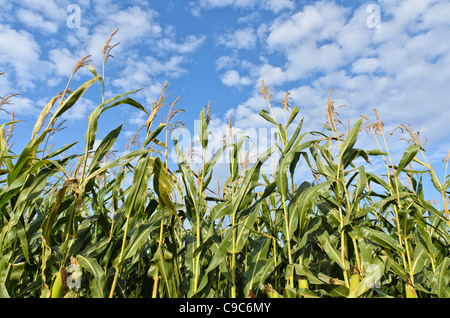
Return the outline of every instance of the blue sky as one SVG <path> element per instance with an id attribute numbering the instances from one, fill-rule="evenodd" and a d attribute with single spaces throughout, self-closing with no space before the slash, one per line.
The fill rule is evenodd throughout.
<path id="1" fill-rule="evenodd" d="M 354 123 L 363 114 L 375 121 L 373 109 L 377 108 L 388 133 L 400 124 L 409 124 L 425 138 L 428 159 L 442 175 L 442 160 L 450 148 L 450 85 L 450 2 L 442 0 L 318 1 L 271 0 L 174 0 L 170 1 L 50 0 L 0 0 L 0 73 L 0 96 L 18 93 L 5 108 L 23 121 L 15 126 L 13 149 L 20 149 L 30 136 L 35 120 L 46 103 L 65 87 L 74 65 L 81 57 L 90 54 L 94 68 L 101 73 L 101 50 L 107 38 L 116 28 L 120 28 L 111 43 L 120 42 L 106 66 L 106 98 L 142 87 L 133 97 L 148 109 L 168 80 L 169 102 L 182 95 L 176 107 L 186 110 L 177 116 L 193 137 L 200 110 L 211 101 L 212 118 L 210 128 L 218 143 L 230 117 L 236 130 L 244 131 L 271 127 L 257 113 L 267 107 L 258 90 L 262 80 L 271 87 L 276 114 L 281 120 L 284 116 L 279 104 L 287 91 L 292 95 L 291 105 L 297 105 L 305 119 L 304 130 L 321 130 L 329 88 L 336 106 L 344 104 L 350 106 L 339 110 L 342 121 Z M 67 128 L 54 137 L 55 148 L 79 140 L 75 153 L 83 152 L 86 117 L 101 101 L 101 85 L 94 85 L 77 105 L 66 114 Z M 146 120 L 144 114 L 126 106 L 107 113 L 100 119 L 98 140 L 122 122 L 126 122 L 116 148 L 123 154 L 125 142 Z M 406 136 L 397 132 L 391 137 L 393 153 L 402 154 L 407 144 L 398 140 Z M 74 89 L 93 75 L 85 68 L 77 72 L 70 88 Z M 74 27 L 70 23 L 72 17 L 71 4 L 79 8 L 79 24 Z M 360 141 L 367 148 L 374 148 L 373 138 L 361 132 Z M 11 119 L 6 112 L 0 112 L 2 123 Z M 167 107 L 160 114 L 167 115 Z"/>

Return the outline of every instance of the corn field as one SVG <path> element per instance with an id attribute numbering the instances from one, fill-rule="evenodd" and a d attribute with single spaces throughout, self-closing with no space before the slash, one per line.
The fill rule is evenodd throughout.
<path id="1" fill-rule="evenodd" d="M 2 123 L 0 131 L 1 184 L 0 195 L 0 296 L 15 298 L 272 298 L 450 298 L 450 218 L 448 206 L 449 177 L 440 180 L 427 160 L 424 147 L 409 126 L 402 125 L 412 137 L 399 161 L 395 161 L 387 145 L 383 124 L 377 113 L 373 123 L 364 115 L 346 128 L 338 118 L 330 93 L 325 109 L 324 131 L 303 131 L 299 107 L 288 107 L 289 93 L 282 103 L 287 119 L 280 123 L 275 117 L 270 87 L 261 82 L 260 92 L 267 102 L 259 114 L 277 130 L 276 141 L 250 165 L 239 155 L 246 136 L 229 140 L 211 156 L 207 157 L 208 143 L 209 105 L 199 113 L 200 170 L 194 169 L 171 131 L 183 123 L 157 122 L 157 113 L 166 102 L 165 86 L 158 101 L 147 108 L 131 97 L 135 90 L 104 100 L 104 67 L 114 45 L 109 45 L 110 37 L 103 51 L 103 74 L 99 74 L 84 56 L 72 71 L 88 66 L 93 77 L 72 91 L 67 88 L 50 100 L 37 119 L 29 140 L 20 153 L 13 153 L 10 147 L 12 131 L 17 120 Z M 109 155 L 121 132 L 123 124 L 112 130 L 94 147 L 99 119 L 104 112 L 114 111 L 118 107 L 135 107 L 149 117 L 139 132 L 142 136 L 124 156 L 113 158 Z M 94 85 L 100 85 L 102 101 L 87 118 L 88 127 L 83 141 L 74 140 L 58 150 L 48 148 L 48 138 L 57 132 L 61 117 Z M 218 191 L 212 176 L 218 160 L 223 155 L 227 156 L 228 179 Z M 374 137 L 378 149 L 358 149 L 355 145 L 363 129 Z M 424 197 L 424 178 L 430 179 L 435 195 L 444 209 Z M 295 180 L 294 173 L 300 167 L 307 167 L 314 181 Z M 179 159 L 176 169 L 169 169 L 167 152 L 170 144 Z M 380 174 L 370 173 L 368 167 L 373 160 L 384 161 L 385 171 Z M 276 155 L 278 159 L 273 174 L 265 174 L 263 164 Z M 85 142 L 83 153 L 66 155 L 74 145 Z"/>

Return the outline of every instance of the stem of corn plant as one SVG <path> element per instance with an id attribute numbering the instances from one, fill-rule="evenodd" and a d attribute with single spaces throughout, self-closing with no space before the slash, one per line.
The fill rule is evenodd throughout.
<path id="1" fill-rule="evenodd" d="M 399 214 L 398 213 L 397 206 L 394 205 L 393 208 L 394 209 L 397 226 L 400 247 L 404 245 L 407 254 L 405 258 L 405 252 L 401 252 L 402 257 L 405 270 L 409 273 L 410 278 L 412 286 L 414 286 L 414 277 L 412 273 L 412 265 L 409 248 L 409 245 L 406 237 L 402 238 L 400 226 Z M 381 130 L 381 134 L 390 163 L 392 170 L 395 171 L 393 163 L 387 144 L 383 131 Z M 394 177 L 395 181 L 395 184 L 397 196 L 398 206 L 401 210 L 402 205 L 399 194 L 398 179 Z M 390 184 L 390 179 L 389 168 L 388 171 L 388 179 Z M 404 239 L 404 244 L 402 243 Z M 392 195 L 392 189 L 391 192 Z"/>
<path id="2" fill-rule="evenodd" d="M 422 150 L 421 149 L 421 153 L 424 158 L 426 162 L 423 162 L 416 158 L 415 157 L 415 161 L 419 163 L 429 169 L 431 176 L 435 181 L 436 182 L 438 187 L 439 187 L 438 191 L 440 192 L 444 206 L 444 210 L 446 215 L 447 221 L 448 226 L 450 227 L 450 215 L 446 197 L 445 192 L 435 172 L 430 164 L 427 159 Z"/>
<path id="3" fill-rule="evenodd" d="M 341 261 L 344 268 L 343 273 L 345 285 L 349 289 L 350 285 L 348 274 L 348 270 L 345 265 L 346 263 L 346 240 L 344 228 L 344 218 L 342 208 L 341 200 L 341 196 L 337 193 L 336 194 L 337 201 L 339 208 L 340 223 L 341 249 Z M 346 188 L 345 179 L 345 175 L 344 166 L 341 167 L 341 156 L 339 156 L 338 163 L 338 169 L 336 177 L 336 182 L 338 185 L 341 180 L 341 169 L 342 171 L 342 185 L 345 195 L 347 202 L 348 211 L 350 211 L 350 205 L 349 196 Z M 341 149 L 341 145 L 339 135 L 335 124 L 335 120 L 333 115 L 333 111 L 331 108 L 332 104 L 329 100 L 331 94 L 331 90 L 328 98 L 328 104 L 327 113 L 329 116 L 329 122 L 332 131 L 336 138 L 338 145 L 339 150 Z M 339 191 L 338 187 L 336 191 Z"/>
<path id="4" fill-rule="evenodd" d="M 115 266 L 115 273 L 114 277 L 109 296 L 109 298 L 113 298 L 114 293 L 117 281 L 119 271 L 120 271 L 121 264 L 123 256 L 123 252 L 124 252 L 127 235 L 129 223 L 130 216 L 128 215 L 126 218 L 126 222 L 125 226 L 123 239 L 119 257 L 118 265 Z"/>
<path id="5" fill-rule="evenodd" d="M 198 253 L 195 259 L 194 285 L 194 293 L 198 292 L 197 291 L 199 277 L 200 265 L 200 253 Z M 197 211 L 196 220 L 197 248 L 199 248 L 201 244 L 200 222 L 201 220 L 200 214 L 200 210 L 201 206 L 199 204 Z M 203 182 L 205 175 L 204 176 L 205 170 L 205 149 L 202 149 L 202 171 L 201 178 L 199 184 L 199 198 L 202 198 L 203 188 Z"/>
<path id="6" fill-rule="evenodd" d="M 389 160 L 391 169 L 392 168 L 395 172 L 394 167 L 383 131 L 383 124 L 379 120 L 377 111 L 375 109 L 375 113 L 377 118 L 377 123 L 371 126 L 370 130 L 373 135 L 378 146 L 381 152 L 382 150 L 381 145 L 379 144 L 377 136 L 376 136 L 378 131 L 381 134 L 383 141 Z M 399 218 L 397 207 L 394 205 L 393 207 L 397 228 L 398 241 L 400 246 L 403 247 L 403 241 L 401 233 Z M 386 160 L 384 154 L 382 157 L 385 163 L 387 171 L 387 177 L 389 186 L 389 190 L 392 196 L 393 194 L 393 186 L 391 180 L 391 175 L 389 165 Z M 409 262 L 407 265 L 405 253 L 401 251 L 401 255 L 405 271 L 410 273 L 411 278 L 413 279 L 412 271 L 410 270 L 408 271 L 408 265 L 410 269 L 412 268 L 411 265 L 410 257 L 408 258 Z M 398 186 L 398 181 L 395 177 L 395 182 L 398 204 L 401 208 L 401 203 L 399 195 Z M 405 239 L 405 247 L 409 255 L 409 248 Z"/>
<path id="7" fill-rule="evenodd" d="M 234 224 L 235 226 L 235 218 L 233 215 L 232 222 L 232 226 L 233 230 L 232 235 L 232 249 L 231 262 L 230 266 L 232 283 L 231 288 L 231 298 L 236 298 L 236 267 L 236 257 L 235 259 L 236 252 L 235 254 L 236 246 L 236 242 Z"/>
<path id="8" fill-rule="evenodd" d="M 293 263 L 292 258 L 292 253 L 291 248 L 290 237 L 288 237 L 290 229 L 289 230 L 289 225 L 288 212 L 287 207 L 285 201 L 285 197 L 283 194 L 282 199 L 284 213 L 286 232 L 287 238 L 286 236 L 288 251 L 288 258 L 289 264 L 292 264 Z M 290 277 L 289 278 L 289 285 L 292 289 L 294 286 L 294 271 L 292 271 L 292 273 Z"/>
<path id="9" fill-rule="evenodd" d="M 234 212 L 231 217 L 232 226 L 231 228 L 233 229 L 232 236 L 232 249 L 231 258 L 230 269 L 232 282 L 231 287 L 231 298 L 236 298 L 236 294 L 235 267 L 236 266 L 235 259 L 236 242 L 235 231 L 235 221 L 236 217 L 235 212 Z M 234 195 L 235 191 L 235 185 L 233 182 L 232 187 L 232 192 Z"/>
<path id="10" fill-rule="evenodd" d="M 152 298 L 156 298 L 157 294 L 158 287 L 159 283 L 159 272 L 157 267 L 156 269 L 156 274 L 154 279 L 154 283 L 152 295 Z M 164 226 L 164 215 L 162 215 L 161 218 L 160 231 L 158 244 L 159 246 L 159 248 L 161 248 L 163 240 Z"/>
<path id="11" fill-rule="evenodd" d="M 156 271 L 156 276 L 154 276 L 154 281 L 152 293 L 152 298 L 156 298 L 157 296 L 158 287 L 159 283 L 159 274 L 157 269 Z"/>
<path id="12" fill-rule="evenodd" d="M 282 199 L 283 208 L 285 221 L 286 231 L 286 235 L 289 236 L 289 221 L 285 195 L 282 195 L 281 199 Z M 276 118 L 271 105 L 270 92 L 270 88 L 267 92 L 266 87 L 263 82 L 263 92 L 265 89 L 265 94 L 264 92 L 263 95 L 269 107 L 273 119 L 276 123 Z M 292 257 L 292 253 L 291 249 L 290 238 L 286 237 L 288 249 L 288 258 L 289 264 L 293 264 Z M 278 133 L 283 145 L 283 150 L 286 146 L 287 142 L 283 137 L 283 133 L 282 135 L 279 125 L 275 125 L 277 126 Z M 294 270 L 292 273 L 288 280 L 289 280 L 289 285 L 292 289 L 294 286 Z M 286 110 L 285 113 L 285 128 L 287 124 L 286 119 Z"/>

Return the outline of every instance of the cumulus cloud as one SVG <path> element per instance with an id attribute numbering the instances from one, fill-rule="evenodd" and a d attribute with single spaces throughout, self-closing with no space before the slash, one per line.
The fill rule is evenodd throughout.
<path id="1" fill-rule="evenodd" d="M 257 38 L 254 29 L 250 27 L 235 30 L 231 33 L 228 33 L 219 37 L 217 43 L 223 45 L 229 48 L 238 49 L 248 49 L 253 48 L 256 44 Z"/>
<path id="2" fill-rule="evenodd" d="M 56 23 L 46 20 L 44 20 L 42 16 L 30 10 L 18 9 L 17 16 L 20 21 L 29 27 L 37 30 L 42 33 L 50 33 L 50 34 L 58 32 L 58 27 Z"/>
<path id="3" fill-rule="evenodd" d="M 25 115 L 37 115 L 40 111 L 33 101 L 30 98 L 18 95 L 10 98 L 10 104 L 4 105 L 2 107 L 9 112 L 14 111 L 16 118 L 21 117 Z M 0 111 L 0 118 L 3 120 L 9 120 L 12 116 L 3 111 Z"/>
<path id="4" fill-rule="evenodd" d="M 258 8 L 271 11 L 276 14 L 283 10 L 288 9 L 293 9 L 295 6 L 295 2 L 292 0 L 200 0 L 196 2 L 190 2 L 191 12 L 194 16 L 201 16 L 201 10 L 216 9 L 224 8 L 229 7 L 240 9 L 251 9 Z"/>
<path id="5" fill-rule="evenodd" d="M 262 7 L 272 11 L 275 13 L 277 13 L 285 9 L 294 9 L 295 5 L 294 1 L 290 0 L 267 0 L 262 2 Z"/>
<path id="6" fill-rule="evenodd" d="M 183 42 L 179 43 L 170 38 L 163 38 L 159 40 L 157 45 L 160 49 L 164 51 L 175 52 L 179 54 L 183 54 L 195 52 L 204 42 L 206 40 L 206 36 L 202 35 L 188 35 Z"/>
<path id="7" fill-rule="evenodd" d="M 69 49 L 65 48 L 57 48 L 49 51 L 48 55 L 49 59 L 52 63 L 53 69 L 57 76 L 62 76 L 66 77 L 70 76 L 75 65 L 80 58 L 73 55 L 73 54 Z"/>
<path id="8" fill-rule="evenodd" d="M 20 3 L 21 6 L 28 9 L 28 10 L 32 10 L 35 15 L 39 14 L 48 19 L 52 22 L 56 23 L 60 23 L 66 20 L 67 15 L 66 14 L 66 8 L 70 1 L 65 1 L 57 3 L 53 0 L 44 0 L 40 1 L 28 0 L 21 0 Z"/>
<path id="9" fill-rule="evenodd" d="M 33 78 L 38 72 L 37 66 L 40 61 L 40 47 L 31 34 L 22 30 L 18 31 L 7 25 L 0 24 L 0 65 L 5 69 L 11 67 L 13 71 L 12 72 L 17 80 L 17 82 L 20 87 L 25 89 L 34 87 Z"/>
<path id="10" fill-rule="evenodd" d="M 62 115 L 61 116 L 62 119 L 65 119 L 71 121 L 81 120 L 85 120 L 90 113 L 97 105 L 91 100 L 85 97 L 83 97 L 77 101 L 71 108 Z"/>
<path id="11" fill-rule="evenodd" d="M 447 130 L 449 115 L 443 110 L 449 97 L 447 88 L 450 78 L 450 41 L 446 33 L 450 32 L 450 23 L 443 18 L 445 12 L 450 12 L 450 4 L 437 1 L 380 1 L 382 20 L 381 28 L 371 28 L 367 26 L 368 13 L 366 4 L 352 9 L 332 2 L 321 1 L 304 7 L 289 15 L 285 14 L 265 25 L 265 45 L 268 50 L 282 56 L 277 67 L 271 59 L 263 59 L 261 63 L 246 69 L 254 80 L 265 79 L 265 83 L 273 86 L 273 94 L 290 91 L 293 104 L 298 105 L 307 118 L 316 122 L 310 129 L 317 129 L 317 125 L 323 122 L 325 105 L 330 88 L 337 106 L 343 104 L 351 106 L 342 110 L 343 114 L 353 122 L 362 114 L 373 115 L 373 109 L 377 108 L 387 128 L 392 129 L 402 123 L 409 123 L 436 145 L 446 141 L 442 132 Z M 228 112 L 238 123 L 256 122 L 256 116 L 260 109 L 249 108 L 250 100 L 258 100 L 259 90 L 255 87 L 247 103 L 243 103 Z M 235 62 L 233 73 L 235 80 L 244 68 Z M 217 63 L 225 68 L 226 58 L 222 57 Z M 228 62 L 240 59 L 238 55 Z"/>
<path id="12" fill-rule="evenodd" d="M 347 9 L 338 5 L 333 2 L 327 2 L 321 1 L 313 5 L 307 5 L 300 11 L 287 18 L 285 16 L 281 16 L 275 20 L 269 29 L 270 33 L 267 39 L 268 47 L 275 50 L 282 50 L 310 40 L 319 41 L 330 39 L 334 37 L 345 24 Z"/>
<path id="13" fill-rule="evenodd" d="M 247 77 L 241 77 L 237 71 L 235 70 L 229 70 L 223 74 L 221 79 L 223 84 L 227 86 L 236 86 L 249 85 L 253 82 Z"/>

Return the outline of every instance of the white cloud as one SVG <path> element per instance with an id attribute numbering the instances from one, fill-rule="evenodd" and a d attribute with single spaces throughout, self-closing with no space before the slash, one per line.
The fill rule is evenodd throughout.
<path id="1" fill-rule="evenodd" d="M 195 51 L 205 42 L 206 36 L 202 35 L 197 36 L 195 35 L 188 35 L 183 43 L 175 43 L 172 39 L 168 38 L 163 38 L 159 40 L 157 45 L 159 49 L 166 51 L 171 51 L 176 53 L 181 54 L 191 53 Z"/>
<path id="2" fill-rule="evenodd" d="M 371 73 L 375 72 L 378 68 L 379 67 L 379 63 L 378 59 L 374 58 L 358 58 L 352 65 L 352 72 L 355 73 Z"/>
<path id="3" fill-rule="evenodd" d="M 311 5 L 305 6 L 302 11 L 297 12 L 288 18 L 281 16 L 275 20 L 269 29 L 270 33 L 267 39 L 267 43 L 270 49 L 281 50 L 303 43 L 308 40 L 321 41 L 333 38 L 345 23 L 346 19 L 346 14 L 348 10 L 334 3 L 320 1 L 313 6 Z"/>
<path id="4" fill-rule="evenodd" d="M 247 77 L 241 77 L 237 71 L 235 70 L 230 70 L 223 74 L 221 79 L 223 84 L 227 86 L 236 86 L 249 85 L 253 82 Z"/>
<path id="5" fill-rule="evenodd" d="M 311 42 L 308 42 L 298 47 L 292 48 L 286 51 L 287 63 L 286 67 L 287 79 L 294 80 L 308 78 L 314 72 L 320 71 L 321 72 L 328 72 L 333 71 L 344 65 L 344 55 L 337 43 L 333 43 L 327 44 L 317 47 L 315 43 Z"/>
<path id="6" fill-rule="evenodd" d="M 40 60 L 40 47 L 29 32 L 13 30 L 10 26 L 0 24 L 0 66 L 3 68 L 10 66 L 14 71 L 9 73 L 14 74 L 18 85 L 22 88 L 30 88 L 34 86 L 33 80 L 36 80 L 35 76 L 38 76 L 38 67 Z"/>
<path id="7" fill-rule="evenodd" d="M 191 13 L 195 16 L 201 16 L 201 9 L 218 9 L 227 7 L 231 7 L 239 9 L 253 9 L 256 7 L 274 12 L 276 14 L 285 9 L 293 9 L 295 6 L 295 2 L 292 0 L 200 0 L 196 2 L 190 2 L 191 9 Z"/>
<path id="8" fill-rule="evenodd" d="M 221 8 L 229 6 L 242 7 L 252 7 L 254 6 L 256 1 L 254 0 L 199 0 L 199 5 L 203 8 L 211 9 L 212 8 Z"/>
<path id="9" fill-rule="evenodd" d="M 286 74 L 280 67 L 276 67 L 271 65 L 267 63 L 265 63 L 262 65 L 257 67 L 255 72 L 258 74 L 258 78 L 257 82 L 258 84 L 263 80 L 267 83 L 271 85 L 279 85 L 283 84 L 286 80 Z"/>
<path id="10" fill-rule="evenodd" d="M 329 91 L 332 87 L 332 98 L 337 106 L 344 104 L 350 106 L 339 111 L 343 117 L 353 123 L 363 114 L 373 117 L 373 109 L 377 108 L 388 132 L 401 123 L 410 124 L 438 148 L 443 149 L 442 142 L 450 147 L 446 138 L 450 113 L 445 111 L 449 98 L 448 84 L 450 80 L 450 41 L 448 37 L 450 30 L 450 23 L 441 12 L 450 12 L 450 4 L 434 1 L 381 1 L 382 27 L 371 29 L 366 24 L 368 16 L 367 5 L 362 5 L 352 11 L 333 2 L 322 1 L 304 7 L 298 12 L 280 17 L 265 26 L 263 31 L 269 53 L 274 51 L 282 56 L 282 67 L 275 66 L 273 60 L 263 59 L 261 64 L 244 68 L 238 55 L 217 59 L 217 69 L 226 69 L 227 63 L 232 64 L 234 80 L 238 82 L 238 76 L 245 68 L 253 81 L 265 79 L 266 84 L 273 85 L 272 92 L 275 97 L 284 89 L 292 94 L 292 104 L 298 105 L 308 121 L 309 128 L 315 130 L 325 121 L 324 112 Z M 250 123 L 260 124 L 257 114 L 264 105 L 255 86 L 247 101 L 228 111 L 226 118 L 231 115 L 234 121 L 243 127 Z M 400 152 L 404 150 L 403 145 L 397 147 Z"/>
<path id="11" fill-rule="evenodd" d="M 159 36 L 162 30 L 160 25 L 154 22 L 154 17 L 156 16 L 156 12 L 148 9 L 144 11 L 141 7 L 134 6 L 117 12 L 108 17 L 108 20 L 120 27 L 120 33 L 118 33 L 117 38 L 120 41 L 129 41 L 131 42 L 139 38 L 146 36 Z"/>
<path id="12" fill-rule="evenodd" d="M 49 51 L 48 55 L 51 62 L 52 62 L 54 71 L 56 75 L 66 77 L 70 76 L 75 65 L 79 59 L 73 55 L 73 53 L 66 48 L 59 48 L 57 49 L 53 49 Z"/>
<path id="13" fill-rule="evenodd" d="M 238 58 L 234 56 L 229 56 L 223 55 L 216 59 L 216 68 L 217 70 L 221 70 L 227 68 L 232 68 L 235 66 L 240 64 L 240 62 Z"/>
<path id="14" fill-rule="evenodd" d="M 39 111 L 34 102 L 30 99 L 24 96 L 16 95 L 9 100 L 10 104 L 4 105 L 1 107 L 9 112 L 14 111 L 16 119 L 21 119 L 25 116 L 32 115 L 38 115 Z M 10 120 L 11 116 L 5 112 L 0 111 L 0 118 Z M 1 96 L 4 97 L 6 96 Z"/>
<path id="15" fill-rule="evenodd" d="M 419 23 L 422 27 L 427 28 L 440 26 L 444 26 L 448 27 L 450 24 L 450 19 L 448 18 L 450 15 L 450 3 L 445 1 L 441 1 L 436 3 L 425 11 L 423 11 L 421 15 L 421 19 Z"/>
<path id="16" fill-rule="evenodd" d="M 60 23 L 66 20 L 67 16 L 66 7 L 69 3 L 68 1 L 64 1 L 66 6 L 63 6 L 60 1 L 59 5 L 53 0 L 43 0 L 39 1 L 31 0 L 20 0 L 20 4 L 27 9 L 36 11 L 36 13 L 39 13 L 51 20 L 51 21 L 56 23 Z"/>
<path id="17" fill-rule="evenodd" d="M 272 12 L 277 13 L 285 9 L 292 9 L 296 6 L 295 5 L 294 1 L 290 0 L 266 0 L 262 2 L 262 7 L 269 10 L 274 11 Z"/>
<path id="18" fill-rule="evenodd" d="M 35 28 L 37 30 L 42 33 L 55 33 L 58 31 L 58 27 L 56 23 L 49 21 L 43 19 L 42 16 L 32 11 L 23 9 L 19 9 L 17 13 L 18 19 L 26 25 L 31 28 Z"/>
<path id="19" fill-rule="evenodd" d="M 102 58 L 102 49 L 105 43 L 115 29 L 119 28 L 119 30 L 114 36 L 110 44 L 120 43 L 121 44 L 114 48 L 112 54 L 116 57 L 125 47 L 129 52 L 135 44 L 148 43 L 152 40 L 161 36 L 162 28 L 155 20 L 157 13 L 153 10 L 134 6 L 121 10 L 113 11 L 114 5 L 107 2 L 104 7 L 96 3 L 96 10 L 107 10 L 107 13 L 100 15 L 106 18 L 93 28 L 91 32 L 82 26 L 73 33 L 71 41 L 75 43 L 78 41 L 81 46 L 85 48 L 85 51 L 92 55 L 92 59 L 96 65 L 100 65 Z"/>
<path id="20" fill-rule="evenodd" d="M 225 46 L 229 48 L 240 49 L 248 49 L 253 48 L 256 44 L 256 40 L 257 40 L 255 32 L 253 28 L 247 27 L 248 28 L 238 29 L 232 32 L 219 37 L 217 42 L 220 44 Z"/>
<path id="21" fill-rule="evenodd" d="M 119 76 L 112 80 L 112 85 L 120 90 L 124 92 L 139 89 L 143 89 L 136 93 L 133 98 L 140 98 L 144 99 L 146 105 L 151 105 L 152 102 L 158 99 L 165 81 L 171 78 L 176 78 L 184 74 L 187 71 L 181 65 L 184 61 L 183 56 L 176 55 L 164 60 L 159 59 L 149 56 L 139 58 L 135 55 L 128 57 L 124 68 Z"/>

